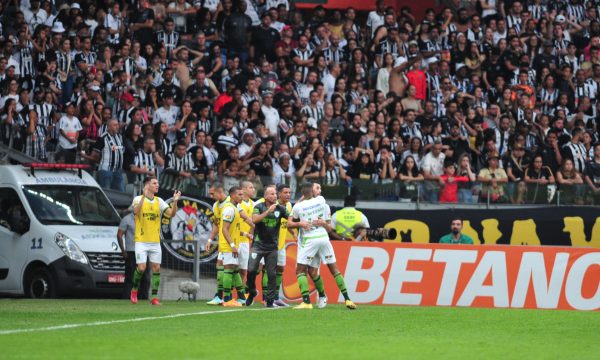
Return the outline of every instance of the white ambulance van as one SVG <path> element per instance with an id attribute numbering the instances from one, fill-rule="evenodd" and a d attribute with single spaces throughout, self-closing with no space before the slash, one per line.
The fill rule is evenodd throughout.
<path id="1" fill-rule="evenodd" d="M 89 173 L 84 170 L 86 165 L 40 163 L 21 165 L 0 165 L 0 293 L 23 295 L 34 298 L 44 298 L 65 295 L 88 295 L 99 293 L 121 293 L 124 277 L 124 262 L 116 237 L 120 217 L 100 187 Z"/>

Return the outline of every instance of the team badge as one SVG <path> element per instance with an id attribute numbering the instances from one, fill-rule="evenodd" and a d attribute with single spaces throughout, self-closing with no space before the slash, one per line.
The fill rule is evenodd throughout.
<path id="1" fill-rule="evenodd" d="M 257 257 L 257 253 L 252 252 L 254 253 L 251 254 L 252 259 L 256 259 Z"/>
<path id="2" fill-rule="evenodd" d="M 280 211 L 278 210 L 277 210 L 275 212 L 274 210 L 274 215 L 277 219 L 280 215 Z"/>
<path id="3" fill-rule="evenodd" d="M 179 260 L 188 263 L 193 263 L 194 259 L 194 244 L 191 240 L 206 240 L 210 235 L 213 225 L 211 219 L 213 215 L 211 206 L 207 203 L 198 199 L 187 197 L 181 197 L 179 201 L 179 208 L 175 215 L 170 219 L 163 216 L 161 223 L 161 239 L 174 240 L 176 242 L 163 242 L 163 245 L 171 256 L 173 256 Z M 204 250 L 204 244 L 200 242 L 201 250 L 199 259 L 201 263 L 206 263 L 214 260 L 218 255 L 216 243 L 208 252 Z M 172 199 L 166 200 L 167 204 L 171 203 Z"/>

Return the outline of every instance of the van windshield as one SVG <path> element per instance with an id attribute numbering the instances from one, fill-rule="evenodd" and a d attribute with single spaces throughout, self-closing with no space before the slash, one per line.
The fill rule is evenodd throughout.
<path id="1" fill-rule="evenodd" d="M 42 224 L 47 225 L 61 224 L 70 225 L 102 225 L 119 226 L 120 218 L 104 194 L 99 188 L 78 186 L 44 185 L 23 186 L 23 191 L 35 216 Z"/>

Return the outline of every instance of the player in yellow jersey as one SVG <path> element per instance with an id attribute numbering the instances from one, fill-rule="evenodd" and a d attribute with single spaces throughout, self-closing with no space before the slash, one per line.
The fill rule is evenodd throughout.
<path id="1" fill-rule="evenodd" d="M 244 221 L 241 225 L 241 233 L 242 237 L 238 251 L 239 255 L 239 270 L 242 281 L 245 285 L 248 267 L 248 262 L 250 250 L 250 242 L 253 238 L 254 227 Z M 241 181 L 241 187 L 243 194 L 243 199 L 239 205 L 245 214 L 251 217 L 253 213 L 254 203 L 253 199 L 256 195 L 256 190 L 253 183 L 248 181 Z"/>
<path id="2" fill-rule="evenodd" d="M 214 239 L 218 237 L 221 226 L 221 215 L 223 206 L 227 200 L 227 196 L 222 183 L 215 182 L 209 189 L 209 195 L 211 199 L 216 201 L 213 205 L 213 225 L 212 230 L 206 245 L 206 251 L 210 251 Z M 206 304 L 210 305 L 221 305 L 223 302 L 223 264 L 221 251 L 218 248 L 218 255 L 216 264 L 217 274 L 217 291 L 213 299 Z"/>
<path id="3" fill-rule="evenodd" d="M 242 299 L 245 304 L 245 296 L 239 271 L 239 247 L 241 240 L 241 225 L 243 220 L 238 207 L 243 198 L 243 193 L 240 187 L 235 186 L 230 189 L 229 194 L 230 201 L 225 203 L 221 216 L 221 223 L 222 227 L 219 239 L 219 247 L 223 255 L 222 257 L 224 269 L 223 280 L 223 287 L 224 291 L 223 306 L 230 307 L 238 307 L 242 306 Z M 232 299 L 232 290 L 235 285 L 240 302 Z"/>
<path id="4" fill-rule="evenodd" d="M 172 206 L 167 205 L 165 201 L 155 195 L 158 193 L 159 185 L 157 178 L 153 176 L 147 176 L 144 181 L 144 185 L 143 194 L 134 198 L 133 203 L 133 207 L 135 227 L 135 246 L 136 262 L 137 266 L 134 272 L 133 279 L 133 284 L 130 296 L 130 299 L 133 304 L 137 303 L 137 294 L 141 279 L 146 269 L 147 260 L 150 260 L 152 272 L 152 294 L 151 305 L 161 305 L 157 295 L 160 282 L 161 247 L 160 242 L 161 211 L 169 218 L 173 217 L 177 210 L 177 203 L 181 195 L 179 191 L 174 192 Z"/>

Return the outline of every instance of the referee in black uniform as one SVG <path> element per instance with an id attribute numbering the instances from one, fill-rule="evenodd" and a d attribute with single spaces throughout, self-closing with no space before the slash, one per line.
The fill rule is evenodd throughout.
<path id="1" fill-rule="evenodd" d="M 274 307 L 274 303 L 276 288 L 276 272 L 278 252 L 279 235 L 281 220 L 289 215 L 285 207 L 277 204 L 277 200 L 276 189 L 274 185 L 268 185 L 264 191 L 264 202 L 260 201 L 255 204 L 252 219 L 255 225 L 254 235 L 254 239 L 250 253 L 247 278 L 247 283 L 249 296 L 246 301 L 246 306 L 252 305 L 254 298 L 257 294 L 255 281 L 259 265 L 262 258 L 265 258 L 265 266 L 268 278 L 268 289 L 264 296 L 267 307 Z"/>

